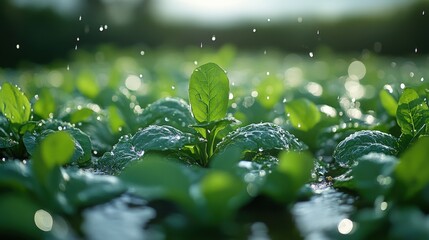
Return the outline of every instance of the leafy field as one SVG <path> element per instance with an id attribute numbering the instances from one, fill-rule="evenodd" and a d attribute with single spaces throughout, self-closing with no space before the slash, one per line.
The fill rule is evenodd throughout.
<path id="1" fill-rule="evenodd" d="M 359 54 L 338 55 L 324 48 L 308 55 L 286 54 L 270 49 L 259 52 L 240 52 L 228 44 L 217 50 L 202 48 L 142 50 L 138 49 L 118 50 L 108 46 L 101 47 L 94 53 L 80 51 L 67 63 L 54 63 L 50 66 L 0 70 L 0 213 L 0 237 L 19 239 L 143 239 L 191 239 L 210 238 L 289 239 L 429 239 L 429 155 L 428 58 L 416 55 L 409 58 L 384 57 L 365 51 Z"/>

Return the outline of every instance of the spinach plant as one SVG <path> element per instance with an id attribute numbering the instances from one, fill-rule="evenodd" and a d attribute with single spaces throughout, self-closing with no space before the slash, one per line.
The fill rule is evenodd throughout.
<path id="1" fill-rule="evenodd" d="M 306 148 L 305 144 L 299 141 L 291 134 L 275 124 L 267 123 L 251 124 L 237 129 L 229 133 L 222 139 L 218 139 L 219 132 L 227 127 L 240 122 L 227 114 L 229 91 L 229 80 L 224 70 L 214 63 L 207 63 L 195 69 L 191 76 L 189 84 L 189 97 L 190 107 L 184 100 L 171 98 L 162 99 L 146 107 L 137 118 L 137 122 L 143 127 L 133 135 L 128 134 L 123 136 L 110 152 L 105 153 L 96 164 L 96 168 L 111 174 L 118 174 L 130 162 L 142 158 L 147 152 L 161 152 L 175 159 L 179 158 L 188 163 L 207 167 L 212 159 L 233 147 L 251 159 L 261 155 L 275 155 L 282 150 L 302 150 Z"/>

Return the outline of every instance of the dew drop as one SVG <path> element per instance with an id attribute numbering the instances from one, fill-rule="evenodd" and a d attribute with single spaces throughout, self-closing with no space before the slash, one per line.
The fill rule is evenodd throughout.
<path id="1" fill-rule="evenodd" d="M 297 18 L 298 23 L 302 23 L 303 22 L 303 18 L 302 17 L 298 17 L 298 20 Z"/>
<path id="2" fill-rule="evenodd" d="M 170 87 L 172 88 L 170 89 L 175 90 L 175 86 L 174 85 Z"/>
<path id="3" fill-rule="evenodd" d="M 269 70 L 268 72 L 267 70 L 266 75 L 269 76 L 270 74 Z"/>
<path id="4" fill-rule="evenodd" d="M 414 72 L 410 72 L 409 76 L 412 78 L 414 77 Z"/>
<path id="5" fill-rule="evenodd" d="M 107 29 L 109 27 L 106 25 L 104 25 L 104 29 Z"/>
<path id="6" fill-rule="evenodd" d="M 309 55 L 312 59 L 314 55 L 313 56 L 313 52 L 309 52 Z"/>
<path id="7" fill-rule="evenodd" d="M 229 93 L 229 100 L 232 100 L 234 97 L 233 93 Z"/>
<path id="8" fill-rule="evenodd" d="M 251 94 L 252 97 L 256 98 L 258 96 L 258 92 L 256 91 L 252 91 Z"/>
<path id="9" fill-rule="evenodd" d="M 401 89 L 405 89 L 405 84 L 403 83 L 401 83 L 400 86 Z"/>
<path id="10" fill-rule="evenodd" d="M 420 80 L 422 83 L 424 80 L 424 78 L 422 76 Z"/>
<path id="11" fill-rule="evenodd" d="M 194 61 L 194 65 L 198 65 L 198 62 L 196 61 Z"/>
<path id="12" fill-rule="evenodd" d="M 58 126 L 58 130 L 61 131 L 63 130 L 62 126 Z"/>
<path id="13" fill-rule="evenodd" d="M 256 28 L 254 28 L 253 30 L 254 34 L 256 32 Z"/>
<path id="14" fill-rule="evenodd" d="M 99 30 L 101 33 L 104 29 L 104 27 L 102 26 L 100 26 Z"/>
<path id="15" fill-rule="evenodd" d="M 212 41 L 216 41 L 216 36 L 214 34 L 211 39 Z"/>
<path id="16" fill-rule="evenodd" d="M 78 41 L 80 41 L 80 38 L 78 37 L 75 39 Z"/>
<path id="17" fill-rule="evenodd" d="M 146 53 L 142 50 L 141 52 L 140 52 L 141 57 L 142 56 Z"/>

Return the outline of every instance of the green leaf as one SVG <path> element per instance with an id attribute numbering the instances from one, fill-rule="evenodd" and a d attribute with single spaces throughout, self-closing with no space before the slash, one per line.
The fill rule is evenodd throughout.
<path id="1" fill-rule="evenodd" d="M 105 202 L 113 198 L 118 196 L 126 191 L 125 186 L 120 182 L 118 178 L 112 176 L 104 175 L 96 175 L 80 170 L 75 171 L 68 171 L 69 179 L 67 182 L 66 187 L 64 193 L 69 203 L 75 208 L 79 208 L 86 207 L 97 204 Z"/>
<path id="2" fill-rule="evenodd" d="M 38 99 L 34 104 L 33 109 L 34 109 L 34 113 L 42 118 L 46 119 L 49 118 L 49 115 L 55 112 L 56 106 L 56 102 L 50 91 L 47 89 L 43 89 L 40 93 Z"/>
<path id="3" fill-rule="evenodd" d="M 189 125 L 195 124 L 195 120 L 191 114 L 189 105 L 181 99 L 173 98 L 165 98 L 157 101 L 149 105 L 143 110 L 142 114 L 138 116 L 137 120 L 138 124 L 142 127 L 146 127 L 150 125 L 168 125 L 176 128 L 184 132 L 193 132 Z"/>
<path id="4" fill-rule="evenodd" d="M 316 105 L 307 99 L 301 98 L 303 99 L 298 99 L 288 102 L 285 107 L 285 111 L 289 114 L 289 118 L 291 122 L 294 127 L 301 130 L 306 131 L 312 128 L 320 121 L 321 115 Z"/>
<path id="5" fill-rule="evenodd" d="M 401 189 L 406 198 L 410 197 L 422 189 L 429 184 L 429 162 L 427 156 L 429 156 L 429 137 L 425 136 L 418 139 L 417 142 L 408 149 L 403 154 L 400 158 L 400 161 L 395 170 L 395 175 L 400 183 L 401 185 Z"/>
<path id="6" fill-rule="evenodd" d="M 191 180 L 188 172 L 184 166 L 175 162 L 166 160 L 160 157 L 153 157 L 153 158 L 140 161 L 130 165 L 123 170 L 119 177 L 127 186 L 129 186 L 131 191 L 145 199 L 150 200 L 159 199 L 170 200 L 178 204 L 187 210 L 194 208 L 192 199 L 190 197 L 189 189 L 191 184 Z"/>
<path id="7" fill-rule="evenodd" d="M 92 147 L 91 141 L 88 135 L 87 135 L 79 129 L 75 128 L 70 124 L 55 120 L 47 120 L 49 121 L 42 120 L 38 124 L 33 133 L 26 132 L 23 137 L 23 141 L 26 148 L 29 154 L 32 155 L 35 153 L 37 147 L 44 138 L 48 135 L 53 132 L 62 131 L 66 132 L 71 135 L 74 145 L 75 150 L 71 160 L 71 162 L 76 163 L 80 165 L 85 164 L 90 160 Z"/>
<path id="8" fill-rule="evenodd" d="M 358 159 L 358 164 L 352 168 L 351 175 L 352 173 L 354 184 L 356 189 L 364 199 L 366 199 L 368 203 L 373 203 L 376 198 L 380 196 L 385 195 L 391 187 L 393 182 L 392 177 L 395 167 L 398 161 L 395 157 L 383 154 L 384 153 L 370 153 L 363 156 Z"/>
<path id="9" fill-rule="evenodd" d="M 19 161 L 15 161 L 11 160 L 13 161 L 8 161 L 0 165 L 0 189 L 11 189 L 14 191 L 21 191 L 26 192 L 24 191 L 32 190 L 33 186 L 32 185 L 31 173 L 29 170 L 28 165 L 25 165 Z"/>
<path id="10" fill-rule="evenodd" d="M 70 123 L 75 123 L 87 121 L 94 113 L 94 111 L 88 108 L 82 108 L 70 114 Z"/>
<path id="11" fill-rule="evenodd" d="M 30 103 L 27 98 L 20 90 L 20 89 L 14 86 L 7 82 L 2 84 L 0 91 L 0 111 L 11 123 L 22 124 L 26 122 L 30 119 L 31 109 Z"/>
<path id="12" fill-rule="evenodd" d="M 0 137 L 0 149 L 4 148 L 8 148 L 18 145 L 18 144 L 19 143 L 14 140 L 7 137 Z"/>
<path id="13" fill-rule="evenodd" d="M 258 93 L 258 95 L 257 99 L 261 104 L 261 105 L 267 109 L 271 109 L 272 108 L 278 103 L 284 92 L 283 80 L 273 76 L 269 76 L 260 82 L 256 89 Z"/>
<path id="14" fill-rule="evenodd" d="M 379 153 L 383 153 L 387 155 L 391 155 L 395 156 L 398 152 L 397 148 L 397 140 L 394 136 L 378 131 L 367 130 L 363 130 L 350 135 L 345 139 L 339 143 L 335 149 L 333 156 L 336 164 L 343 168 L 349 169 L 357 163 L 357 159 L 367 154 L 372 152 Z"/>
<path id="15" fill-rule="evenodd" d="M 387 112 L 390 116 L 396 116 L 396 112 L 398 107 L 398 104 L 394 97 L 390 94 L 388 90 L 384 89 L 380 91 L 379 95 L 380 101 L 383 107 Z"/>
<path id="16" fill-rule="evenodd" d="M 122 129 L 126 124 L 123 117 L 122 118 L 121 113 L 116 106 L 112 105 L 108 107 L 108 111 L 109 115 L 108 121 L 110 126 L 110 128 L 113 133 L 117 133 L 121 131 L 119 130 Z"/>
<path id="17" fill-rule="evenodd" d="M 193 135 L 188 133 L 184 133 L 170 126 L 162 126 L 152 125 L 139 131 L 133 136 L 131 137 L 127 135 L 120 139 L 119 143 L 114 146 L 112 151 L 104 154 L 98 163 L 98 166 L 101 170 L 111 174 L 115 174 L 122 170 L 129 162 L 134 161 L 142 157 L 146 153 L 152 151 L 177 151 L 182 150 L 185 146 L 197 144 L 198 139 Z"/>
<path id="18" fill-rule="evenodd" d="M 295 136 L 276 125 L 271 123 L 261 123 L 259 124 L 252 124 L 238 129 L 230 133 L 217 145 L 215 154 L 224 151 L 229 148 L 238 148 L 245 152 L 253 152 L 255 153 L 264 151 L 281 150 L 302 150 L 306 148 L 305 144 L 299 141 Z"/>
<path id="19" fill-rule="evenodd" d="M 46 167 L 50 169 L 56 166 L 60 166 L 66 164 L 72 157 L 75 150 L 74 145 L 74 141 L 71 135 L 64 131 L 58 131 L 60 132 L 55 132 L 48 135 L 41 141 L 40 145 L 41 157 Z"/>
<path id="20" fill-rule="evenodd" d="M 76 85 L 78 90 L 84 95 L 92 99 L 96 97 L 99 93 L 99 87 L 95 78 L 95 77 L 91 71 L 84 71 L 82 72 L 81 72 L 77 79 Z"/>
<path id="21" fill-rule="evenodd" d="M 267 178 L 263 188 L 264 192 L 275 200 L 284 203 L 288 203 L 295 199 L 299 191 L 311 178 L 311 171 L 314 165 L 314 161 L 311 155 L 306 152 L 282 152 L 279 157 L 279 164 Z"/>
<path id="22" fill-rule="evenodd" d="M 412 89 L 405 89 L 400 98 L 398 104 L 398 108 L 396 114 L 398 124 L 401 128 L 402 133 L 406 135 L 416 136 L 419 132 L 429 120 L 429 111 L 428 107 L 425 102 L 421 99 L 416 91 Z"/>
<path id="23" fill-rule="evenodd" d="M 246 189 L 246 185 L 238 178 L 230 173 L 216 170 L 213 170 L 206 174 L 199 184 L 202 199 L 201 199 L 205 206 L 205 214 L 208 222 L 213 224 L 215 223 L 219 223 L 232 216 L 238 208 L 242 206 L 249 198 Z"/>
<path id="24" fill-rule="evenodd" d="M 49 238 L 45 235 L 48 233 L 42 231 L 36 227 L 35 220 L 35 215 L 36 211 L 40 210 L 42 206 L 40 206 L 30 198 L 22 196 L 15 194 L 3 194 L 0 198 L 0 211 L 2 216 L 0 219 L 0 232 L 7 236 L 2 236 L 7 238 L 9 232 L 9 234 L 13 233 L 13 239 L 40 239 Z"/>
<path id="25" fill-rule="evenodd" d="M 198 122 L 209 122 L 219 120 L 226 116 L 227 111 L 229 92 L 229 80 L 224 70 L 214 63 L 207 63 L 195 69 L 191 76 L 189 84 L 189 98 L 193 115 Z"/>

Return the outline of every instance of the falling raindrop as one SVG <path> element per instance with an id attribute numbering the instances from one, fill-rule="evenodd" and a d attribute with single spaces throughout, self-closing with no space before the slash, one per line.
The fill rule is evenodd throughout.
<path id="1" fill-rule="evenodd" d="M 141 51 L 140 54 L 141 55 L 143 56 L 145 53 L 144 51 Z"/>
<path id="2" fill-rule="evenodd" d="M 320 30 L 317 30 L 316 34 L 319 35 L 320 35 Z"/>
<path id="3" fill-rule="evenodd" d="M 401 89 L 404 89 L 405 88 L 405 84 L 403 83 L 401 83 L 400 86 Z"/>
<path id="4" fill-rule="evenodd" d="M 99 30 L 101 33 L 104 29 L 104 27 L 102 26 L 100 26 Z"/>
<path id="5" fill-rule="evenodd" d="M 76 40 L 79 41 L 80 41 L 80 38 L 78 36 Z"/>
<path id="6" fill-rule="evenodd" d="M 337 227 L 338 228 L 338 232 L 344 235 L 349 234 L 353 229 L 353 222 L 349 219 L 345 218 L 340 221 Z"/>
<path id="7" fill-rule="evenodd" d="M 20 45 L 18 44 L 16 44 L 16 49 L 20 49 Z"/>
<path id="8" fill-rule="evenodd" d="M 256 32 L 256 28 L 254 28 L 253 30 L 254 34 Z"/>
<path id="9" fill-rule="evenodd" d="M 269 70 L 268 72 L 267 70 L 266 75 L 269 76 L 270 74 Z"/>
<path id="10" fill-rule="evenodd" d="M 410 72 L 409 76 L 412 78 L 414 77 L 414 72 Z"/>
<path id="11" fill-rule="evenodd" d="M 175 90 L 175 86 L 174 85 L 170 87 L 172 88 L 170 89 Z"/>
<path id="12" fill-rule="evenodd" d="M 203 48 L 203 43 L 201 41 L 200 46 L 200 48 Z"/>
<path id="13" fill-rule="evenodd" d="M 229 93 L 229 100 L 232 100 L 234 97 L 235 96 L 231 93 Z"/>
<path id="14" fill-rule="evenodd" d="M 425 15 L 425 11 L 422 11 L 422 15 L 424 16 Z"/>
<path id="15" fill-rule="evenodd" d="M 81 21 L 82 20 L 82 16 L 79 16 L 79 21 Z"/>
<path id="16" fill-rule="evenodd" d="M 420 80 L 422 83 L 424 80 L 424 78 L 422 76 Z"/>
<path id="17" fill-rule="evenodd" d="M 66 68 L 67 70 L 68 72 L 70 70 L 70 66 L 68 64 Z"/>
<path id="18" fill-rule="evenodd" d="M 107 29 L 109 27 L 106 25 L 104 25 L 104 29 Z"/>
<path id="19" fill-rule="evenodd" d="M 313 52 L 309 52 L 309 55 L 312 59 L 314 55 L 313 56 Z"/>
<path id="20" fill-rule="evenodd" d="M 298 23 L 302 23 L 303 22 L 303 18 L 302 17 L 298 17 L 298 20 L 297 18 Z"/>
<path id="21" fill-rule="evenodd" d="M 269 22 L 272 20 L 269 18 L 266 20 Z M 424 13 L 424 12 L 423 11 L 423 13 Z"/>
<path id="22" fill-rule="evenodd" d="M 78 45 L 75 45 L 75 48 L 73 49 L 77 50 L 78 49 Z"/>
<path id="23" fill-rule="evenodd" d="M 267 54 L 267 50 L 264 50 L 264 55 L 266 55 Z"/>
<path id="24" fill-rule="evenodd" d="M 198 62 L 196 61 L 194 61 L 194 65 L 198 65 Z"/>
<path id="25" fill-rule="evenodd" d="M 416 54 L 418 52 L 418 48 L 415 48 L 414 51 Z"/>
<path id="26" fill-rule="evenodd" d="M 216 41 L 216 36 L 214 34 L 211 39 L 212 41 Z"/>

